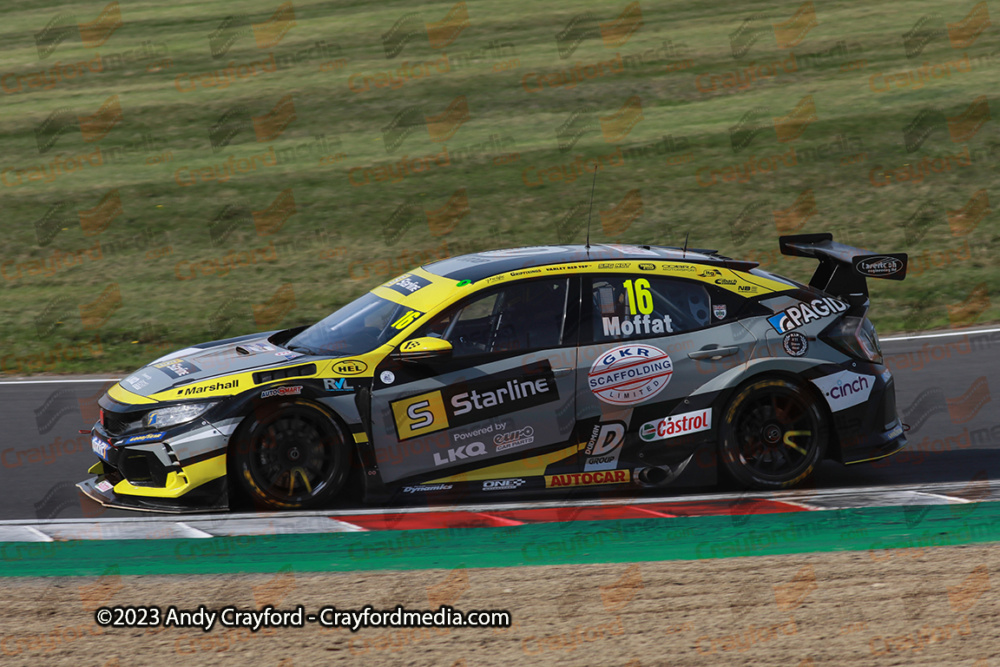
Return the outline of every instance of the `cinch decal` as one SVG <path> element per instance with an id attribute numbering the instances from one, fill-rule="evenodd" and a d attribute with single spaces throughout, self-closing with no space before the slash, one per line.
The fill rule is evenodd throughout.
<path id="1" fill-rule="evenodd" d="M 559 396 L 550 365 L 547 360 L 473 381 L 455 384 L 441 389 L 405 398 L 391 403 L 397 434 L 400 441 L 433 433 L 448 428 L 461 426 L 558 400 Z"/>
<path id="2" fill-rule="evenodd" d="M 824 297 L 820 299 L 814 299 L 810 304 L 802 303 L 791 307 L 768 318 L 768 321 L 775 330 L 780 333 L 786 333 L 827 316 L 845 312 L 850 306 L 834 298 Z"/>
<path id="3" fill-rule="evenodd" d="M 636 344 L 616 347 L 602 354 L 594 363 L 588 375 L 589 388 L 602 401 L 616 405 L 631 405 L 643 402 L 659 393 L 669 382 L 673 372 L 672 362 L 668 354 L 659 348 L 649 345 Z"/>
<path id="4" fill-rule="evenodd" d="M 875 377 L 846 371 L 811 380 L 822 392 L 828 401 L 832 412 L 837 412 L 867 402 L 874 387 Z"/>

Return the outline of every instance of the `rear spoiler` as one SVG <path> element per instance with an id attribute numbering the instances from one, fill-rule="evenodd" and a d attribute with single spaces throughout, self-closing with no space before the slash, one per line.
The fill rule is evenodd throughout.
<path id="1" fill-rule="evenodd" d="M 867 278 L 878 278 L 902 281 L 905 277 L 908 265 L 908 255 L 904 253 L 873 254 L 869 251 L 834 242 L 832 234 L 823 233 L 779 237 L 780 252 L 784 255 L 817 258 L 820 263 L 810 282 L 810 286 L 839 297 L 848 298 L 849 303 L 862 299 L 867 300 L 868 295 Z"/>

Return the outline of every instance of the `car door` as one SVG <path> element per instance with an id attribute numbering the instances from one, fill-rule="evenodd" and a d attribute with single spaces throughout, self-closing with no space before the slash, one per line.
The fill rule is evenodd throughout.
<path id="1" fill-rule="evenodd" d="M 677 464 L 687 459 L 702 442 L 714 439 L 719 417 L 713 405 L 729 374 L 736 374 L 752 353 L 756 340 L 737 318 L 746 301 L 729 290 L 701 281 L 637 273 L 611 273 L 586 277 L 583 287 L 583 311 L 577 383 L 577 421 L 587 444 L 583 454 L 584 471 Z"/>
<path id="2" fill-rule="evenodd" d="M 403 361 L 390 355 L 375 371 L 372 395 L 372 432 L 379 472 L 384 482 L 432 480 L 463 472 L 468 480 L 531 475 L 531 465 L 516 463 L 536 454 L 558 449 L 571 439 L 575 423 L 575 399 L 579 278 L 564 278 L 518 281 L 484 289 L 441 312 L 407 340 L 425 336 L 442 337 L 453 345 L 450 354 L 423 361 Z"/>

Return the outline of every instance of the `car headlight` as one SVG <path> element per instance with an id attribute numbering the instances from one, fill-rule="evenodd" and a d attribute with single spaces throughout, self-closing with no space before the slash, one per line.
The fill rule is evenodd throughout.
<path id="1" fill-rule="evenodd" d="M 143 417 L 142 423 L 143 427 L 148 428 L 162 429 L 192 421 L 203 414 L 218 402 L 203 402 L 205 403 L 186 404 L 153 410 Z"/>

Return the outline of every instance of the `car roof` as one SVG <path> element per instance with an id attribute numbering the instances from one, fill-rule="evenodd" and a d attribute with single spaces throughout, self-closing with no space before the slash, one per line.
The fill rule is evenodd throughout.
<path id="1" fill-rule="evenodd" d="M 571 245 L 534 246 L 487 251 L 448 258 L 425 265 L 421 268 L 433 274 L 458 281 L 467 280 L 475 282 L 488 277 L 513 271 L 547 265 L 601 261 L 667 261 L 721 265 L 737 270 L 747 270 L 756 267 L 759 263 L 735 260 L 720 256 L 713 250 L 691 249 L 646 245 L 594 244 L 589 246 Z"/>

